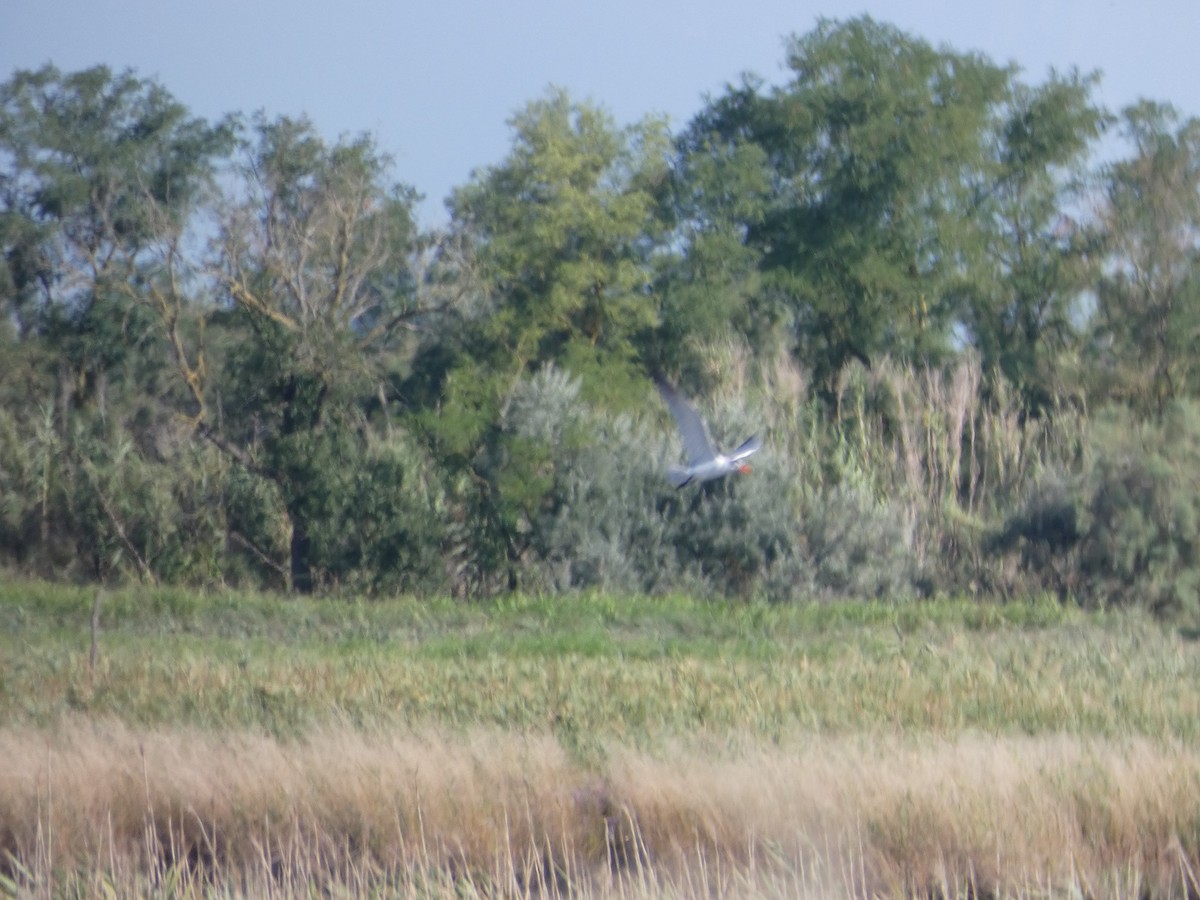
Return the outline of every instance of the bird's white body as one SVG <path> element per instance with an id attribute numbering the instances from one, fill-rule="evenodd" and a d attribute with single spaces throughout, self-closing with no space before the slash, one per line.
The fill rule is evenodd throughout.
<path id="1" fill-rule="evenodd" d="M 749 472 L 749 466 L 744 461 L 762 447 L 761 439 L 754 435 L 731 453 L 727 454 L 718 451 L 713 445 L 703 421 L 695 409 L 674 387 L 664 380 L 656 379 L 658 390 L 674 416 L 688 457 L 688 464 L 671 466 L 668 471 L 668 481 L 678 489 L 689 483 L 707 481 L 723 477 L 733 472 Z"/>

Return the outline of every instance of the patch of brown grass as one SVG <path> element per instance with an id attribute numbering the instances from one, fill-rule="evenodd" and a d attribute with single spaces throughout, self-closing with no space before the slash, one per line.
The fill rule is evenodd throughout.
<path id="1" fill-rule="evenodd" d="M 683 764 L 637 757 L 614 766 L 613 781 L 629 792 L 628 806 L 637 810 L 644 840 L 653 846 L 671 845 L 674 835 L 703 833 L 713 852 L 750 866 L 747 852 L 762 846 L 783 847 L 791 859 L 817 859 L 824 868 L 840 866 L 850 878 L 842 884 L 851 894 L 952 895 L 969 887 L 975 894 L 1018 894 L 1038 884 L 1082 886 L 1087 895 L 1102 896 L 1119 885 L 1137 884 L 1165 892 L 1191 884 L 1190 862 L 1199 848 L 1200 755 L 1179 747 L 1158 747 L 1142 741 L 1098 742 L 1072 738 L 1006 738 L 962 737 L 952 740 L 833 739 L 786 751 L 774 747 L 756 749 L 729 760 L 692 758 Z M 840 851 L 822 859 L 829 847 Z"/>
<path id="2" fill-rule="evenodd" d="M 1191 864 L 1200 848 L 1200 751 L 1144 741 L 964 736 L 951 739 L 809 736 L 784 747 L 735 738 L 720 745 L 688 743 L 650 753 L 610 745 L 601 764 L 580 765 L 551 736 L 489 731 L 417 734 L 330 728 L 293 743 L 254 734 L 132 729 L 123 725 L 78 722 L 47 730 L 0 730 L 0 868 L 10 888 L 55 895 L 65 882 L 89 892 L 104 884 L 122 893 L 173 883 L 178 894 L 219 886 L 232 895 L 305 894 L 316 884 L 335 891 L 382 890 L 400 895 L 443 893 L 714 896 L 1029 895 L 1076 891 L 1089 896 L 1168 895 L 1197 890 Z"/>

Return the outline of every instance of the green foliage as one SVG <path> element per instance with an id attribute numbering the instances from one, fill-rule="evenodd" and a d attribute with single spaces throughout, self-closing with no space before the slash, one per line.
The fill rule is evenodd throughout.
<path id="1" fill-rule="evenodd" d="M 1003 376 L 1021 395 L 1034 413 L 1054 403 L 1067 388 L 1058 370 L 1071 350 L 1079 346 L 1084 316 L 1080 296 L 1096 279 L 1099 258 L 1095 238 L 1068 213 L 1077 208 L 1086 191 L 1085 157 L 1109 121 L 1090 98 L 1099 76 L 1065 75 L 1052 73 L 1046 82 L 1035 87 L 1013 82 L 1003 107 L 990 162 L 981 170 L 972 203 L 972 222 L 977 226 L 970 267 L 954 290 L 964 298 L 963 323 L 988 375 Z"/>
<path id="2" fill-rule="evenodd" d="M 218 419 L 202 409 L 203 429 L 234 463 L 275 484 L 287 519 L 290 585 L 305 592 L 321 584 L 372 582 L 376 575 L 358 575 L 363 547 L 351 545 L 362 535 L 345 525 L 364 489 L 358 479 L 371 477 L 372 465 L 361 471 L 371 428 L 365 421 L 364 397 L 383 396 L 402 324 L 417 310 L 408 263 L 414 237 L 411 190 L 388 184 L 389 160 L 366 138 L 327 145 L 306 121 L 259 119 L 245 147 L 244 196 L 237 197 L 223 216 L 218 284 L 235 312 L 224 321 L 228 365 L 215 385 L 240 401 L 225 405 Z M 269 547 L 273 542 L 271 533 L 249 536 L 251 547 Z"/>
<path id="3" fill-rule="evenodd" d="M 238 466 L 232 466 L 224 483 L 229 532 L 238 546 L 243 574 L 255 572 L 258 582 L 287 587 L 294 573 L 281 562 L 295 552 L 296 529 L 303 526 L 304 555 L 312 588 L 369 595 L 447 589 L 442 554 L 448 527 L 440 486 L 418 448 L 401 434 L 364 440 L 337 428 L 298 432 L 277 442 L 269 454 L 272 476 L 268 478 Z M 227 577 L 237 580 L 237 567 L 232 567 Z"/>
<path id="4" fill-rule="evenodd" d="M 968 198 L 963 174 L 982 168 L 993 107 L 1004 98 L 1008 74 L 979 57 L 940 50 L 866 17 L 842 22 L 822 20 L 814 32 L 790 41 L 787 64 L 794 77 L 787 85 L 765 94 L 751 81 L 715 100 L 691 128 L 760 146 L 768 160 L 774 197 L 761 222 L 749 223 L 750 242 L 763 249 L 763 297 L 775 307 L 774 317 L 789 330 L 798 355 L 813 367 L 820 383 L 829 388 L 842 366 L 854 358 L 867 364 L 886 351 L 907 358 L 942 356 L 956 312 L 946 294 L 970 231 L 962 226 Z"/>
<path id="5" fill-rule="evenodd" d="M 1080 598 L 1082 588 L 1079 569 L 1080 511 L 1082 488 L 1079 476 L 1068 477 L 1055 470 L 1049 470 L 1031 482 L 1025 495 L 1008 513 L 1002 526 L 985 540 L 989 554 L 1016 557 L 1021 575 L 1012 579 L 1003 588 L 1019 596 L 1035 589 L 1052 590 L 1060 599 Z"/>
<path id="6" fill-rule="evenodd" d="M 1098 286 L 1095 354 L 1101 395 L 1149 406 L 1160 412 L 1173 398 L 1195 397 L 1200 385 L 1195 349 L 1200 335 L 1200 254 L 1195 237 L 1200 225 L 1200 119 L 1193 118 L 1180 122 L 1174 109 L 1147 101 L 1124 111 L 1124 130 L 1134 149 L 1134 158 L 1110 164 L 1105 171 L 1105 201 L 1101 221 L 1102 237 L 1111 256 L 1108 270 Z"/>
<path id="7" fill-rule="evenodd" d="M 347 587 L 373 595 L 393 595 L 398 593 L 435 594 L 448 589 L 447 574 L 441 554 L 448 540 L 449 524 L 444 495 L 429 463 L 414 443 L 400 434 L 371 441 L 360 463 L 353 466 L 353 478 L 348 494 L 346 514 L 338 520 L 342 526 L 341 544 L 346 560 L 341 577 Z"/>
<path id="8" fill-rule="evenodd" d="M 664 215 L 673 223 L 668 245 L 674 250 L 659 257 L 657 289 L 661 297 L 660 321 L 652 336 L 652 354 L 659 368 L 684 372 L 692 382 L 702 377 L 704 346 L 727 339 L 731 330 L 748 336 L 750 342 L 766 355 L 780 337 L 774 333 L 776 324 L 755 302 L 760 287 L 759 268 L 762 251 L 746 241 L 749 229 L 760 224 L 770 199 L 771 177 L 766 154 L 758 144 L 725 139 L 708 131 L 708 123 L 700 119 L 678 139 L 676 157 L 664 193 Z"/>
<path id="9" fill-rule="evenodd" d="M 192 370 L 197 363 L 182 356 L 176 342 L 179 296 L 175 289 L 192 271 L 182 250 L 195 215 L 213 187 L 217 162 L 230 145 L 233 131 L 227 121 L 214 126 L 193 117 L 158 84 L 100 66 L 69 75 L 48 66 L 35 72 L 19 71 L 0 88 L 0 153 L 6 168 L 0 193 L 1 306 L 19 341 L 27 346 L 35 341 L 55 356 L 57 399 L 42 398 L 57 411 L 59 436 L 65 439 L 71 434 L 70 416 L 78 407 L 101 416 L 155 419 L 153 398 L 160 397 L 175 363 Z"/>
<path id="10" fill-rule="evenodd" d="M 671 562 L 662 523 L 652 517 L 654 497 L 662 492 L 661 470 L 662 442 L 626 416 L 609 416 L 595 412 L 581 397 L 581 380 L 549 367 L 533 377 L 517 393 L 507 419 L 509 429 L 544 457 L 546 478 L 544 500 L 531 519 L 531 543 L 537 555 L 532 576 L 537 587 L 554 591 L 592 589 L 619 591 L 659 591 L 669 587 L 679 570 Z"/>
<path id="11" fill-rule="evenodd" d="M 1032 484 L 1027 495 L 993 539 L 993 550 L 1019 553 L 1020 564 L 1033 581 L 1091 606 L 1139 606 L 1169 618 L 1194 620 L 1200 612 L 1200 485 L 1196 447 L 1200 432 L 1200 412 L 1193 401 L 1176 401 L 1168 406 L 1161 421 L 1140 421 L 1130 410 L 1114 407 L 1100 413 L 1088 439 L 1088 467 L 1081 473 L 1069 476 L 1050 470 Z"/>
<path id="12" fill-rule="evenodd" d="M 1080 570 L 1086 580 L 1085 597 L 1093 603 L 1143 606 L 1162 614 L 1200 616 L 1200 409 L 1194 401 L 1177 401 L 1168 405 L 1161 421 L 1139 422 L 1129 412 L 1113 408 L 1100 417 L 1093 437 L 1093 463 L 1085 481 L 1081 517 Z"/>
<path id="13" fill-rule="evenodd" d="M 161 236 L 163 227 L 180 230 L 208 182 L 214 157 L 228 147 L 231 134 L 228 125 L 213 127 L 193 117 L 161 86 L 128 73 L 115 74 L 104 65 L 65 75 L 49 64 L 36 72 L 18 71 L 0 89 L 0 131 L 10 173 L 4 198 L 5 209 L 7 277 L 19 293 L 28 290 L 68 299 L 77 286 L 61 278 L 77 266 L 93 266 L 102 271 L 113 265 L 123 265 Z M 73 223 L 66 232 L 55 232 L 56 223 Z"/>
<path id="14" fill-rule="evenodd" d="M 60 471 L 60 442 L 53 426 L 53 412 L 47 409 L 18 411 L 0 407 L 0 541 L 17 564 L 28 564 L 46 549 L 51 528 L 52 511 L 58 508 Z"/>
<path id="15" fill-rule="evenodd" d="M 309 121 L 281 118 L 273 121 L 259 115 L 250 138 L 243 142 L 242 185 L 244 192 L 224 214 L 221 241 L 222 287 L 232 301 L 252 319 L 279 324 L 300 341 L 299 351 L 327 369 L 334 365 L 337 355 L 322 353 L 321 338 L 353 336 L 359 347 L 373 347 L 395 339 L 397 329 L 414 311 L 409 256 L 416 233 L 411 210 L 417 194 L 410 188 L 390 181 L 391 160 L 367 136 L 327 143 Z"/>
<path id="16" fill-rule="evenodd" d="M 552 463 L 545 446 L 526 431 L 519 394 L 527 377 L 551 363 L 580 377 L 586 397 L 616 408 L 628 403 L 639 383 L 636 338 L 656 322 L 648 255 L 656 234 L 654 186 L 665 171 L 666 135 L 661 123 L 651 121 L 619 130 L 605 111 L 572 101 L 563 92 L 553 92 L 512 118 L 513 146 L 505 162 L 481 173 L 452 198 L 453 228 L 470 247 L 478 303 L 463 316 L 461 331 L 450 330 L 426 349 L 428 356 L 442 358 L 435 412 L 418 417 L 433 451 L 447 466 L 447 490 L 469 523 L 456 543 L 473 593 L 495 583 L 516 589 L 530 547 L 531 525 L 547 502 Z"/>
<path id="17" fill-rule="evenodd" d="M 213 179 L 217 160 L 230 146 L 233 128 L 226 122 L 214 126 L 193 117 L 161 85 L 100 66 L 67 75 L 47 66 L 35 72 L 19 71 L 0 87 L 0 151 L 7 169 L 0 195 L 0 244 L 2 251 L 0 307 L 22 337 L 51 329 L 61 342 L 75 379 L 93 386 L 120 364 L 137 368 L 158 360 L 149 336 L 155 318 L 147 309 L 163 302 L 159 278 L 169 269 L 171 279 L 181 277 L 179 250 L 183 236 Z"/>
<path id="18" fill-rule="evenodd" d="M 967 592 L 982 596 L 1048 592 L 1097 605 L 1138 604 L 1171 614 L 1198 610 L 1194 470 L 1197 312 L 1197 123 L 1151 102 L 1127 110 L 1122 120 L 1133 156 L 1104 167 L 1098 221 L 1076 223 L 1090 151 L 1109 119 L 1091 100 L 1097 77 L 1072 72 L 1029 86 L 981 56 L 954 52 L 865 17 L 829 22 L 787 43 L 788 83 L 769 90 L 752 75 L 714 98 L 675 140 L 657 118 L 621 128 L 603 108 L 552 90 L 513 116 L 510 152 L 454 193 L 444 232 L 419 233 L 412 189 L 393 181 L 390 158 L 366 136 L 327 141 L 307 120 L 252 118 L 246 128 L 195 119 L 158 84 L 108 70 L 18 72 L 0 88 L 0 558 L 20 570 L 111 582 L 230 584 L 368 595 L 446 591 L 456 596 L 603 591 L 785 601 Z M 759 432 L 766 441 L 750 475 L 672 491 L 661 474 L 679 456 L 674 426 L 649 386 L 653 370 L 670 372 L 706 411 L 722 447 Z M 1103 410 L 1114 399 L 1139 412 Z"/>
<path id="19" fill-rule="evenodd" d="M 805 504 L 803 514 L 806 549 L 814 591 L 819 595 L 844 598 L 875 598 L 897 600 L 912 597 L 919 572 L 914 561 L 914 530 L 901 503 L 878 500 L 870 490 L 858 485 L 846 484 L 833 487 L 812 498 Z"/>
<path id="20" fill-rule="evenodd" d="M 278 485 L 257 475 L 244 466 L 230 466 L 222 487 L 229 547 L 223 566 L 226 583 L 237 586 L 262 585 L 285 589 L 290 575 L 284 562 L 289 557 L 290 525 Z"/>
<path id="21" fill-rule="evenodd" d="M 620 130 L 600 107 L 574 102 L 559 90 L 529 105 L 511 121 L 514 144 L 506 161 L 477 175 L 472 183 L 456 192 L 450 204 L 455 223 L 477 246 L 478 275 L 491 307 L 487 316 L 476 323 L 465 351 L 488 364 L 501 396 L 512 379 L 550 362 L 588 371 L 587 395 L 615 401 L 610 389 L 629 377 L 622 372 L 635 361 L 634 339 L 657 320 L 646 256 L 656 236 L 654 187 L 665 175 L 666 134 L 662 123 L 651 120 Z"/>

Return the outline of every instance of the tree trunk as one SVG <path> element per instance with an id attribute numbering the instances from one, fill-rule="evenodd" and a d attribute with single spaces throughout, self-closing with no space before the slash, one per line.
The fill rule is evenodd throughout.
<path id="1" fill-rule="evenodd" d="M 290 513 L 292 521 L 292 529 L 290 545 L 290 560 L 291 590 L 303 594 L 310 594 L 313 589 L 313 580 L 311 568 L 310 549 L 310 540 L 306 523 L 294 514 Z"/>
<path id="2" fill-rule="evenodd" d="M 58 377 L 58 419 L 59 437 L 66 443 L 70 435 L 69 420 L 71 411 L 73 390 L 73 379 L 72 374 L 65 362 L 59 366 Z"/>

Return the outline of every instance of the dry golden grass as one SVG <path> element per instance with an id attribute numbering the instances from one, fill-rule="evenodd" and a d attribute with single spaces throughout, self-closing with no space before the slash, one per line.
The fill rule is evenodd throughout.
<path id="1" fill-rule="evenodd" d="M 131 728 L 123 724 L 66 721 L 51 729 L 0 730 L 0 850 L 7 888 L 23 894 L 127 893 L 297 896 L 323 890 L 337 895 L 548 894 L 651 896 L 1085 895 L 1097 897 L 1182 895 L 1197 888 L 1191 866 L 1200 847 L 1200 752 L 1174 743 L 1070 737 L 807 737 L 783 747 L 751 739 L 666 746 L 653 753 L 610 745 L 602 763 L 584 766 L 551 736 L 486 730 L 414 734 L 329 727 L 293 743 L 253 733 Z"/>

